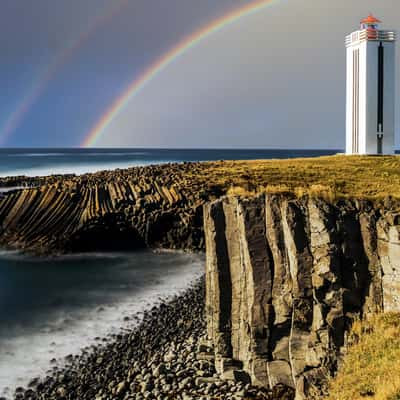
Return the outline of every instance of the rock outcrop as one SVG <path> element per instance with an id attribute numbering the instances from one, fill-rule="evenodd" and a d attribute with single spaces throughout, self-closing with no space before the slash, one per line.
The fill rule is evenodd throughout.
<path id="1" fill-rule="evenodd" d="M 23 176 L 0 178 L 0 246 L 39 253 L 51 254 L 102 249 L 134 248 L 140 246 L 157 246 L 195 250 L 204 249 L 204 238 L 202 213 L 203 205 L 218 198 L 227 193 L 250 193 L 265 189 L 269 191 L 284 190 L 293 193 L 320 193 L 337 197 L 343 196 L 366 197 L 383 200 L 390 194 L 399 197 L 400 178 L 399 169 L 400 161 L 395 157 L 349 157 L 337 156 L 305 159 L 195 162 L 157 165 L 97 172 L 92 174 L 36 177 Z M 367 185 L 368 180 L 374 183 Z"/>
<path id="2" fill-rule="evenodd" d="M 4 182 L 5 186 L 33 186 L 20 190 L 15 190 L 5 193 L 0 198 L 0 245 L 7 247 L 43 254 L 112 249 L 131 249 L 148 246 L 197 250 L 204 250 L 204 241 L 202 213 L 204 203 L 221 195 L 224 189 L 213 185 L 201 173 L 207 167 L 194 163 L 142 167 L 75 176 L 36 178 L 11 178 Z"/>
<path id="3" fill-rule="evenodd" d="M 354 320 L 379 311 L 400 311 L 400 215 L 397 211 L 399 204 L 391 204 L 386 207 L 377 206 L 368 201 L 343 200 L 331 203 L 321 199 L 294 199 L 287 196 L 266 194 L 251 198 L 225 197 L 205 206 L 204 217 L 207 257 L 206 266 L 206 312 L 208 336 L 215 352 L 216 368 L 223 376 L 232 375 L 232 370 L 249 375 L 253 384 L 271 388 L 279 383 L 294 388 L 298 399 L 314 399 L 325 391 L 327 378 L 336 371 L 346 345 L 347 332 Z"/>

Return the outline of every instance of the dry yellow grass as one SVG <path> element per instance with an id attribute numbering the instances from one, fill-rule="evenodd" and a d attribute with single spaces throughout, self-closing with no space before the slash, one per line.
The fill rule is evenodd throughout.
<path id="1" fill-rule="evenodd" d="M 243 187 L 239 186 L 232 186 L 228 189 L 227 194 L 227 195 L 242 196 L 252 196 L 258 193 L 256 192 L 258 191 L 251 191 Z"/>
<path id="2" fill-rule="evenodd" d="M 290 192 L 298 196 L 309 194 L 334 199 L 344 197 L 379 199 L 389 196 L 400 199 L 400 156 L 351 156 L 337 155 L 328 157 L 274 160 L 230 161 L 206 163 L 206 167 L 196 172 L 196 177 L 224 188 L 227 190 L 231 187 L 231 193 L 240 194 L 240 187 L 243 195 L 259 192 L 260 188 L 268 192 Z"/>
<path id="3" fill-rule="evenodd" d="M 400 314 L 388 313 L 374 316 L 367 321 L 357 321 L 353 326 L 351 336 L 355 343 L 350 347 L 337 377 L 330 382 L 330 394 L 327 400 L 359 400 L 363 399 L 386 400 L 400 400 Z"/>

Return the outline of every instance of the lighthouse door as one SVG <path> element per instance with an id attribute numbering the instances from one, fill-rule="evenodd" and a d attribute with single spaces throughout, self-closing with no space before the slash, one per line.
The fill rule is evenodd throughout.
<path id="1" fill-rule="evenodd" d="M 377 153 L 378 155 L 382 155 L 383 153 L 383 136 L 382 134 L 378 134 L 377 137 Z"/>

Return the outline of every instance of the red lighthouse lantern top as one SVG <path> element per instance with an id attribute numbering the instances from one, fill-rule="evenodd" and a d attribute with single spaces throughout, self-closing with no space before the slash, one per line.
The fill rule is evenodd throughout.
<path id="1" fill-rule="evenodd" d="M 369 16 L 361 21 L 361 29 L 376 30 L 379 28 L 379 24 L 382 22 L 371 14 L 369 14 Z"/>

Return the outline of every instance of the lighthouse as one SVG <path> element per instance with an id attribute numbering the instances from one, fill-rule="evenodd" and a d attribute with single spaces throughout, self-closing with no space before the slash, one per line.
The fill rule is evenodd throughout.
<path id="1" fill-rule="evenodd" d="M 346 145 L 346 154 L 360 154 L 365 155 L 394 154 L 395 112 L 395 47 L 396 35 L 394 31 L 380 29 L 381 21 L 370 15 L 362 20 L 360 29 L 346 36 L 347 60 Z"/>

